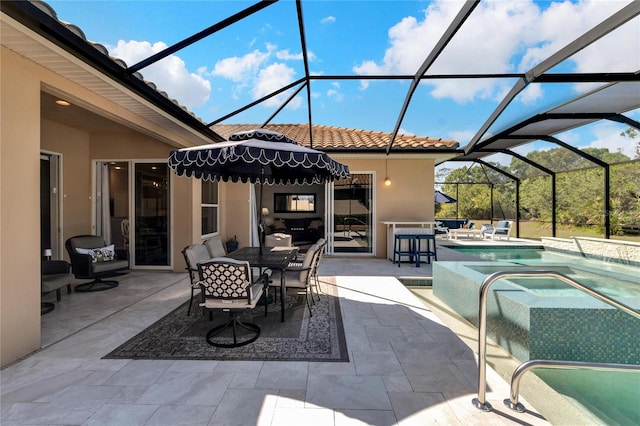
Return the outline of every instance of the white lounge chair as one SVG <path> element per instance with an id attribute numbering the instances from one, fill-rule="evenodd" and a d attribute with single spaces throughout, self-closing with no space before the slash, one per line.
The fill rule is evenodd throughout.
<path id="1" fill-rule="evenodd" d="M 510 234 L 512 227 L 513 221 L 499 221 L 495 227 L 491 225 L 484 225 L 481 227 L 484 238 L 490 238 L 493 240 L 499 239 L 506 238 L 507 242 L 510 238 Z"/>

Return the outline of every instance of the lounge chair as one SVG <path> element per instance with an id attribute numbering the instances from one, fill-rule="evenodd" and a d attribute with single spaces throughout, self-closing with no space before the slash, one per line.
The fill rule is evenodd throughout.
<path id="1" fill-rule="evenodd" d="M 506 238 L 507 242 L 510 238 L 510 234 L 512 227 L 512 221 L 499 221 L 495 227 L 491 225 L 483 225 L 481 229 L 484 238 L 490 238 L 493 240 L 499 239 Z"/>

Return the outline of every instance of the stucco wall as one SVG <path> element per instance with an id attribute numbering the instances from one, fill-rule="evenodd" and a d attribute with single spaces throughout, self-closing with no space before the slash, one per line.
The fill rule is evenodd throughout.
<path id="1" fill-rule="evenodd" d="M 90 134 L 81 130 L 43 119 L 41 123 L 41 145 L 42 149 L 60 154 L 62 158 L 62 178 L 61 187 L 63 211 L 62 222 L 62 242 L 74 235 L 91 234 L 91 165 L 89 160 L 90 146 Z M 63 249 L 64 259 L 69 259 Z"/>
<path id="2" fill-rule="evenodd" d="M 171 146 L 137 131 L 115 126 L 118 131 L 93 133 L 86 129 L 78 129 L 48 120 L 41 120 L 40 93 L 44 86 L 66 93 L 98 108 L 136 120 L 131 115 L 96 95 L 2 47 L 0 62 L 1 67 L 0 116 L 1 125 L 0 163 L 0 364 L 4 366 L 38 349 L 40 344 L 40 150 L 44 150 L 62 155 L 62 240 L 77 234 L 91 233 L 91 185 L 92 159 L 166 159 Z M 200 186 L 195 180 L 173 177 L 173 247 L 174 271 L 184 271 L 184 263 L 180 250 L 189 243 L 199 241 L 200 224 L 193 221 L 200 214 L 199 199 L 194 201 L 193 194 L 199 194 Z M 173 142 L 176 146 L 184 144 L 184 140 L 178 138 Z"/>
<path id="3" fill-rule="evenodd" d="M 389 160 L 379 159 L 355 159 L 337 155 L 331 155 L 337 160 L 347 165 L 353 173 L 364 172 L 376 172 L 376 248 L 375 257 L 382 258 L 386 257 L 386 226 L 379 222 L 385 220 L 416 220 L 423 221 L 434 220 L 434 162 L 430 159 L 393 159 Z M 229 235 L 237 235 L 241 246 L 249 243 L 249 184 L 237 184 L 229 183 L 220 185 L 226 187 L 227 195 L 226 202 L 223 206 L 223 214 L 226 226 L 221 228 L 225 237 Z M 393 184 L 388 187 L 384 185 L 385 176 L 389 176 Z M 273 192 L 278 190 L 271 188 L 266 192 L 268 197 L 272 197 Z M 318 190 L 320 199 L 324 197 L 324 192 Z M 323 215 L 325 211 L 319 211 L 315 214 Z M 305 186 L 298 186 L 303 193 Z M 268 202 L 264 204 L 272 205 L 272 198 Z M 287 187 L 287 191 L 293 188 Z M 277 216 L 287 216 L 281 214 Z"/>
<path id="4" fill-rule="evenodd" d="M 0 120 L 1 124 L 0 137 L 0 286 L 0 362 L 2 366 L 8 364 L 40 347 L 40 253 L 39 200 L 40 176 L 39 169 L 40 136 L 39 115 L 40 85 L 33 64 L 3 48 L 0 54 Z"/>
<path id="5" fill-rule="evenodd" d="M 386 226 L 379 222 L 386 220 L 414 220 L 423 221 L 434 220 L 434 162 L 430 159 L 402 159 L 374 160 L 342 158 L 336 154 L 335 159 L 349 166 L 351 173 L 375 171 L 376 175 L 376 249 L 375 258 L 386 258 Z M 384 186 L 385 177 L 389 177 L 391 181 L 391 186 Z"/>
<path id="6" fill-rule="evenodd" d="M 221 237 L 223 241 L 227 238 L 236 235 L 240 246 L 248 246 L 250 242 L 250 184 L 236 183 L 221 183 L 220 187 L 225 187 L 225 197 L 222 205 L 224 225 L 221 229 Z"/>
<path id="7" fill-rule="evenodd" d="M 92 165 L 94 160 L 151 160 L 165 162 L 172 148 L 166 144 L 134 131 L 125 130 L 110 132 L 92 133 L 44 119 L 42 123 L 42 149 L 60 154 L 63 162 L 62 200 L 63 206 L 63 241 L 74 235 L 92 233 Z M 181 251 L 183 247 L 199 239 L 199 233 L 196 237 L 192 233 L 193 223 L 192 212 L 200 209 L 185 209 L 184 206 L 193 206 L 192 195 L 193 191 L 192 187 L 199 186 L 194 179 L 181 178 L 172 174 L 172 190 L 173 200 L 172 223 L 174 227 L 172 248 L 173 270 L 182 272 L 185 266 Z M 63 251 L 64 258 L 68 259 L 67 253 Z"/>

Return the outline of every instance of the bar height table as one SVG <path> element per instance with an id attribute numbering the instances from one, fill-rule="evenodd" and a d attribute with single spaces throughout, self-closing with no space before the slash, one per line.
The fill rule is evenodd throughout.
<path id="1" fill-rule="evenodd" d="M 434 228 L 436 224 L 436 221 L 422 221 L 400 220 L 385 220 L 380 223 L 387 225 L 387 256 L 389 260 L 393 261 L 394 241 L 394 236 L 399 229 L 408 227 L 413 228 L 423 228 L 428 229 L 432 233 L 434 232 Z"/>

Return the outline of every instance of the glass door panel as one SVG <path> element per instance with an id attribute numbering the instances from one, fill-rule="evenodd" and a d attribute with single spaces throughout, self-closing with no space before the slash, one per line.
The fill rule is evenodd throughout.
<path id="1" fill-rule="evenodd" d="M 111 162 L 109 165 L 109 185 L 110 221 L 111 242 L 119 249 L 125 249 L 131 256 L 129 243 L 131 237 L 129 229 L 130 218 L 129 217 L 130 205 L 129 182 L 129 162 Z"/>
<path id="2" fill-rule="evenodd" d="M 333 253 L 373 253 L 373 238 L 372 234 L 373 212 L 373 176 L 369 173 L 354 173 L 348 178 L 334 182 L 333 213 Z"/>
<path id="3" fill-rule="evenodd" d="M 166 163 L 136 163 L 134 184 L 135 192 L 135 232 L 134 236 L 135 246 L 135 266 L 170 266 L 169 247 L 169 213 L 170 209 L 169 202 L 169 169 Z"/>

